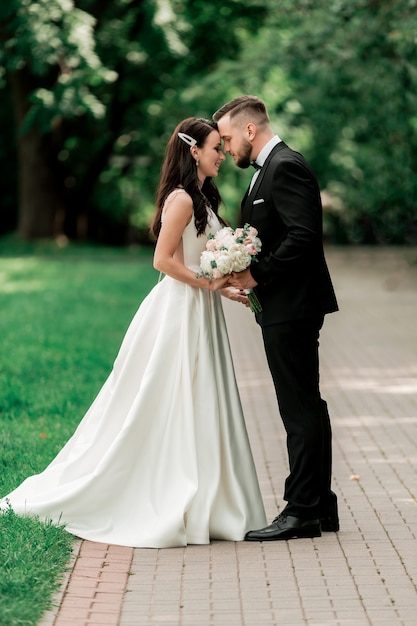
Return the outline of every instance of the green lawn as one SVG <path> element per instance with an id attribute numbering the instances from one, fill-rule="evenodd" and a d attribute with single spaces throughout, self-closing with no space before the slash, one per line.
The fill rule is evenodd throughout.
<path id="1" fill-rule="evenodd" d="M 0 244 L 0 497 L 9 492 L 27 476 L 40 471 L 49 463 L 72 433 L 109 373 L 124 333 L 140 302 L 159 278 L 151 263 L 152 251 L 147 249 L 129 251 L 72 247 L 60 250 L 52 246 L 39 247 L 14 255 L 13 249 L 3 249 Z M 61 528 L 41 524 L 37 520 L 20 518 L 10 512 L 0 515 L 0 626 L 36 625 L 43 613 L 49 606 L 71 552 L 73 538 Z"/>

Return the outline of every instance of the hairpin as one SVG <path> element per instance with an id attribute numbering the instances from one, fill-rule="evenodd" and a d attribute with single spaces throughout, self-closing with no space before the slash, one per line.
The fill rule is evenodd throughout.
<path id="1" fill-rule="evenodd" d="M 179 132 L 178 135 L 179 138 L 191 147 L 197 144 L 197 141 L 193 138 L 187 134 Z"/>

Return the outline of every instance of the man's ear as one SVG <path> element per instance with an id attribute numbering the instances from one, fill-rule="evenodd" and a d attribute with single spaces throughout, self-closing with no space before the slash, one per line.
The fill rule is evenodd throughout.
<path id="1" fill-rule="evenodd" d="M 246 127 L 246 131 L 249 141 L 253 141 L 256 135 L 256 126 L 254 123 L 250 122 L 249 122 Z"/>

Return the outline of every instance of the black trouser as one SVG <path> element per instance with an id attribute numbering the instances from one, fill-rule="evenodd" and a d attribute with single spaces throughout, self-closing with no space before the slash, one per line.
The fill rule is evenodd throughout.
<path id="1" fill-rule="evenodd" d="M 268 326 L 262 329 L 267 359 L 274 383 L 280 412 L 287 435 L 287 443 L 290 472 L 285 482 L 284 499 L 288 502 L 284 513 L 307 519 L 322 517 L 333 513 L 336 506 L 336 496 L 331 490 L 332 453 L 331 448 L 331 426 L 326 402 L 320 397 L 319 380 L 319 333 L 323 323 L 323 317 L 296 320 Z"/>

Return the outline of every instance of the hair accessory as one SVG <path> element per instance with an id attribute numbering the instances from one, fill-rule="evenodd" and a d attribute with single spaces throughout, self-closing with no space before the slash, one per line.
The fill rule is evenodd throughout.
<path id="1" fill-rule="evenodd" d="M 192 147 L 197 144 L 197 141 L 189 135 L 184 133 L 179 132 L 178 135 L 179 138 L 191 147 Z"/>

